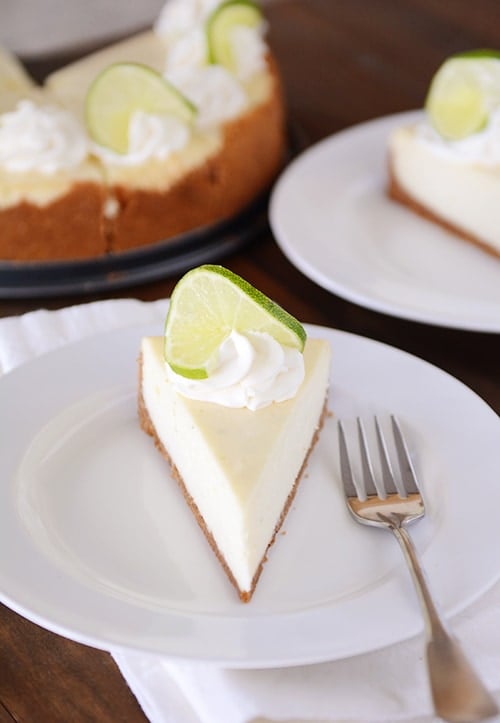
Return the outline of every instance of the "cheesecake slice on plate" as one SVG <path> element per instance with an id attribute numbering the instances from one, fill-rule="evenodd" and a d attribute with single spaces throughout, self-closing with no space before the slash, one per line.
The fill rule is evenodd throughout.
<path id="1" fill-rule="evenodd" d="M 253 595 L 268 552 L 286 516 L 325 418 L 330 369 L 330 349 L 327 340 L 306 338 L 294 320 L 294 328 L 278 340 L 280 323 L 285 329 L 291 318 L 259 293 L 255 296 L 247 284 L 228 271 L 209 266 L 188 273 L 174 291 L 165 336 L 143 338 L 140 355 L 139 413 L 141 428 L 153 437 L 156 446 L 167 461 L 198 523 L 242 601 L 247 602 Z M 180 368 L 174 347 L 178 340 L 168 337 L 193 333 L 208 320 L 203 332 L 211 339 L 210 326 L 214 326 L 213 337 L 220 333 L 221 296 L 213 289 L 221 283 L 230 287 L 228 296 L 241 302 L 240 310 L 223 311 L 226 321 L 206 376 L 199 378 L 201 366 Z M 182 291 L 183 284 L 192 284 L 200 290 L 198 309 Z M 173 319 L 178 314 L 185 314 L 186 330 Z M 213 307 L 205 306 L 210 294 Z M 195 344 L 204 345 L 199 334 Z"/>
<path id="2" fill-rule="evenodd" d="M 413 211 L 440 225 L 462 239 L 473 243 L 500 258 L 500 205 L 498 201 L 500 189 L 500 56 L 495 51 L 472 51 L 448 59 L 439 69 L 432 81 L 426 101 L 424 119 L 411 126 L 395 128 L 389 139 L 388 152 L 389 179 L 388 192 L 391 197 Z"/>

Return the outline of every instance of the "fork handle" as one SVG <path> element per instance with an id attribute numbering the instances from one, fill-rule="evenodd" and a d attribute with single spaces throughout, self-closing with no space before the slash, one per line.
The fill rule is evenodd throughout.
<path id="1" fill-rule="evenodd" d="M 471 723 L 484 720 L 498 714 L 498 706 L 479 678 L 468 661 L 456 639 L 449 633 L 437 609 L 432 597 L 421 566 L 418 560 L 415 548 L 406 528 L 399 525 L 390 526 L 402 548 L 410 569 L 421 604 L 426 625 L 427 645 L 427 664 L 432 696 L 436 713 L 443 719 L 455 723 Z"/>

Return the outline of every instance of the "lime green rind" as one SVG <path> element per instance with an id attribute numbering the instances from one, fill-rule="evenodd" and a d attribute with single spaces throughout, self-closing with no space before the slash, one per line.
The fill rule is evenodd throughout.
<path id="1" fill-rule="evenodd" d="M 85 122 L 91 138 L 97 143 L 118 153 L 125 154 L 128 149 L 128 126 L 131 115 L 136 109 L 155 114 L 172 114 L 191 125 L 197 113 L 197 108 L 174 86 L 151 67 L 138 63 L 115 63 L 104 69 L 94 80 L 87 93 L 85 103 Z"/>
<path id="2" fill-rule="evenodd" d="M 477 49 L 455 54 L 444 61 L 433 76 L 425 101 L 425 108 L 430 122 L 437 132 L 446 140 L 455 141 L 461 140 L 481 131 L 487 126 L 492 110 L 500 105 L 500 52 L 488 49 Z"/>
<path id="3" fill-rule="evenodd" d="M 475 49 L 471 50 L 460 52 L 453 55 L 447 60 L 454 58 L 488 58 L 500 60 L 500 51 L 489 49 Z"/>
<path id="4" fill-rule="evenodd" d="M 304 347 L 307 336 L 305 329 L 298 320 L 264 294 L 238 275 L 222 266 L 207 264 L 199 268 L 221 275 L 234 284 L 237 279 L 238 287 L 243 292 L 278 321 L 292 331 L 298 340 L 298 344 L 284 344 L 287 346 L 293 346 L 302 352 Z"/>
<path id="5" fill-rule="evenodd" d="M 165 360 L 176 373 L 190 379 L 202 379 L 208 376 L 217 359 L 217 351 L 220 345 L 233 329 L 241 332 L 250 331 L 266 331 L 283 345 L 303 351 L 306 338 L 305 330 L 298 320 L 243 279 L 222 266 L 206 264 L 190 271 L 179 281 L 173 292 L 165 324 L 165 339 L 164 350 Z M 196 293 L 186 295 L 186 289 L 197 280 Z M 179 348 L 183 356 L 179 357 Z"/>
<path id="6" fill-rule="evenodd" d="M 258 5 L 251 0 L 226 0 L 212 12 L 206 22 L 206 31 L 208 50 L 208 59 L 210 64 L 219 64 L 231 71 L 235 71 L 235 62 L 230 41 L 230 32 L 235 26 L 240 25 L 251 27 L 256 27 L 262 20 L 262 13 Z"/>
<path id="7" fill-rule="evenodd" d="M 173 363 L 166 361 L 173 372 L 183 377 L 195 380 L 199 380 L 208 378 L 208 373 L 205 369 L 193 368 L 193 369 L 180 366 Z"/>

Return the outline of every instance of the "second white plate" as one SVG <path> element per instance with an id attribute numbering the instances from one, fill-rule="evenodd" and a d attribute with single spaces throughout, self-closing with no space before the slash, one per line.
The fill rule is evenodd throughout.
<path id="1" fill-rule="evenodd" d="M 500 261 L 390 200 L 386 195 L 387 138 L 393 127 L 410 123 L 421 116 L 421 112 L 410 112 L 382 118 L 353 127 L 324 140 L 307 150 L 287 167 L 275 187 L 270 204 L 270 221 L 275 238 L 288 258 L 307 276 L 324 288 L 363 306 L 392 315 L 437 325 L 487 332 L 500 332 Z"/>

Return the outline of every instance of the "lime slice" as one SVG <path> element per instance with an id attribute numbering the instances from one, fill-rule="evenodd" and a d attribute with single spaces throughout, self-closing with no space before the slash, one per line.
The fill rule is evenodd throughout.
<path id="1" fill-rule="evenodd" d="M 303 351 L 307 332 L 295 318 L 242 278 L 225 268 L 217 265 L 204 265 L 187 272 L 177 284 L 172 295 L 165 328 L 165 358 L 170 367 L 177 373 L 185 377 L 196 379 L 206 378 L 217 361 L 217 349 L 233 329 L 242 333 L 252 331 L 268 333 L 283 345 Z"/>
<path id="2" fill-rule="evenodd" d="M 92 139 L 101 145 L 123 154 L 127 152 L 129 143 L 128 130 L 131 116 L 136 111 L 160 115 L 174 115 L 187 123 L 191 122 L 196 112 L 195 107 L 182 94 L 157 72 L 145 65 L 133 63 L 118 63 L 110 66 L 100 73 L 89 88 L 86 98 L 85 112 L 87 126 Z"/>
<path id="3" fill-rule="evenodd" d="M 483 129 L 487 124 L 492 110 L 500 104 L 500 54 L 495 51 L 483 50 L 475 50 L 451 57 L 442 64 L 432 80 L 425 104 L 426 111 L 433 126 L 444 138 L 451 140 L 460 140 Z"/>
<path id="4" fill-rule="evenodd" d="M 262 21 L 262 14 L 258 6 L 250 0 L 226 0 L 208 18 L 206 27 L 209 56 L 209 61 L 214 64 L 220 64 L 233 73 L 237 70 L 237 63 L 234 52 L 234 48 L 231 37 L 233 29 L 238 26 L 254 28 L 259 26 Z"/>

